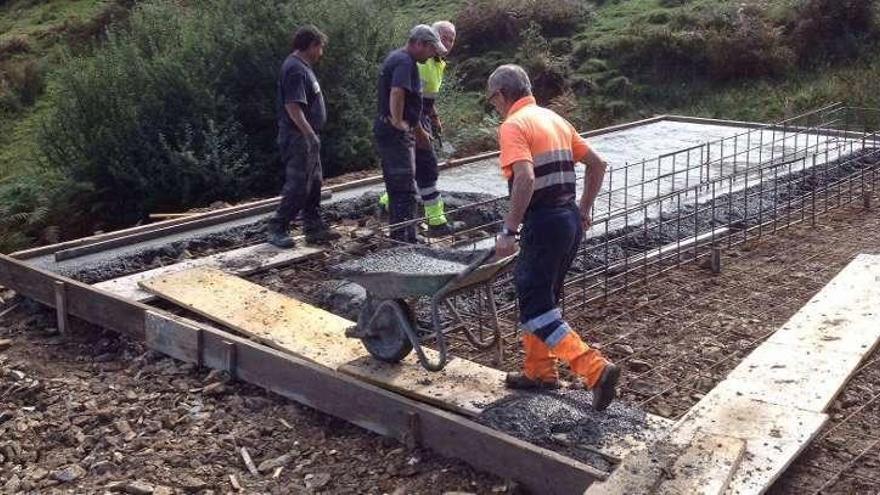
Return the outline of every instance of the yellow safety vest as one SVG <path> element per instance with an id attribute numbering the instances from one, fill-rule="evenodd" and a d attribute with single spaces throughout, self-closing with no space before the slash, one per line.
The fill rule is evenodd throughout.
<path id="1" fill-rule="evenodd" d="M 422 85 L 422 97 L 428 99 L 436 99 L 439 94 L 446 65 L 446 60 L 435 58 L 431 58 L 425 62 L 418 64 L 418 68 Z"/>

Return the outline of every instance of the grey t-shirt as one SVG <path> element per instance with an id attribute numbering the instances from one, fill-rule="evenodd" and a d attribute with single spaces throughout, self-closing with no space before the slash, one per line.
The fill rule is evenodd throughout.
<path id="1" fill-rule="evenodd" d="M 399 87 L 406 90 L 403 117 L 412 127 L 418 124 L 422 108 L 421 93 L 421 80 L 418 70 L 416 60 L 403 49 L 399 49 L 390 53 L 386 58 L 381 68 L 378 83 L 378 118 L 390 117 L 390 92 L 393 87 Z"/>
<path id="2" fill-rule="evenodd" d="M 277 85 L 277 116 L 279 135 L 281 137 L 300 132 L 286 110 L 285 105 L 291 103 L 298 103 L 302 105 L 305 117 L 315 132 L 319 132 L 326 122 L 326 110 L 322 90 L 313 70 L 308 63 L 296 56 L 290 55 L 283 63 Z"/>

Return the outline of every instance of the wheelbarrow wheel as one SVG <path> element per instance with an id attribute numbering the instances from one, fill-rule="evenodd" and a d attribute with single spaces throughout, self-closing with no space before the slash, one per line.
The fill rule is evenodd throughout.
<path id="1" fill-rule="evenodd" d="M 384 362 L 397 363 L 407 356 L 414 349 L 405 326 L 412 328 L 413 324 L 412 314 L 407 304 L 401 300 L 386 300 L 377 304 L 374 310 L 370 308 L 363 308 L 373 314 L 360 316 L 368 318 L 366 334 L 361 338 L 363 345 L 372 356 Z"/>

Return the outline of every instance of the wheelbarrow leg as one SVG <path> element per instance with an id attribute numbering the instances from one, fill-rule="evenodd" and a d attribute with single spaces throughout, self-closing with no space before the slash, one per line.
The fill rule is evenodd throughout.
<path id="1" fill-rule="evenodd" d="M 493 329 L 495 346 L 495 364 L 501 365 L 504 360 L 504 341 L 498 317 L 497 307 L 491 281 L 489 283 L 485 284 L 484 289 L 485 296 L 488 302 L 489 318 Z"/>

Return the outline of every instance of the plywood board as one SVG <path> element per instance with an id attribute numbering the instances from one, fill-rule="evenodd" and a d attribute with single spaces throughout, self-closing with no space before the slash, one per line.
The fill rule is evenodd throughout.
<path id="1" fill-rule="evenodd" d="M 246 275 L 271 268 L 289 264 L 316 256 L 323 252 L 323 248 L 308 246 L 298 246 L 292 249 L 281 249 L 267 243 L 262 243 L 204 257 L 164 266 L 114 279 L 94 284 L 94 287 L 110 292 L 134 301 L 143 302 L 151 300 L 154 296 L 140 287 L 140 282 L 157 277 L 161 275 L 174 273 L 198 267 L 214 267 L 236 275 Z"/>
<path id="2" fill-rule="evenodd" d="M 200 267 L 164 275 L 141 282 L 141 286 L 149 292 L 169 300 L 205 317 L 234 329 L 271 347 L 303 357 L 334 370 L 343 364 L 364 356 L 366 352 L 359 341 L 344 337 L 345 329 L 351 326 L 352 322 L 323 310 L 210 267 Z"/>
<path id="3" fill-rule="evenodd" d="M 742 439 L 746 442 L 745 455 L 733 475 L 726 493 L 739 495 L 763 493 L 782 473 L 819 431 L 827 418 L 826 414 L 802 410 L 792 407 L 771 404 L 728 393 L 723 387 L 714 389 L 686 414 L 673 429 L 671 440 L 677 443 L 684 443 L 702 434 L 724 435 Z"/>
<path id="4" fill-rule="evenodd" d="M 463 359 L 452 359 L 441 372 L 428 372 L 420 366 L 414 352 L 401 363 L 396 365 L 381 362 L 366 356 L 341 366 L 338 370 L 365 381 L 426 402 L 444 407 L 468 416 L 476 416 L 488 405 L 506 397 L 509 393 L 504 384 L 505 372 Z M 426 353 L 430 359 L 436 360 L 437 353 L 426 348 Z"/>
<path id="5" fill-rule="evenodd" d="M 731 436 L 705 434 L 694 438 L 670 467 L 671 477 L 658 488 L 657 495 L 720 495 L 725 492 L 746 451 L 746 441 Z"/>
<path id="6" fill-rule="evenodd" d="M 745 441 L 728 436 L 705 434 L 683 444 L 676 444 L 667 439 L 656 442 L 641 449 L 626 458 L 604 482 L 597 482 L 587 490 L 586 495 L 721 495 L 725 490 L 745 451 Z"/>
<path id="7" fill-rule="evenodd" d="M 765 402 L 817 412 L 824 412 L 858 367 L 863 358 L 862 353 L 842 353 L 825 350 L 818 351 L 808 348 L 768 342 L 760 346 L 753 352 L 717 386 L 730 395 L 747 397 Z"/>

